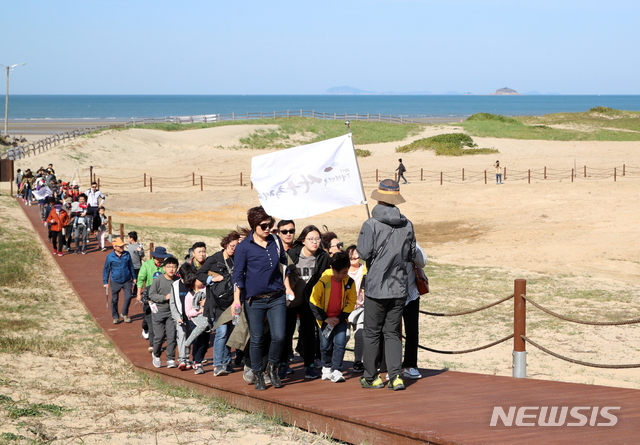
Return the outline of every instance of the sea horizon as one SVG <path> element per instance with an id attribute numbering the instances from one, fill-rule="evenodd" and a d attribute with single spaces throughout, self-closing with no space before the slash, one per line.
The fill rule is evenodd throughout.
<path id="1" fill-rule="evenodd" d="M 113 120 L 221 114 L 269 113 L 275 111 L 314 111 L 318 113 L 389 115 L 422 118 L 465 118 L 480 111 L 508 116 L 526 116 L 565 112 L 581 112 L 597 106 L 604 106 L 621 110 L 640 111 L 640 95 L 545 95 L 537 94 L 533 95 L 421 94 L 326 94 L 304 95 L 246 94 L 242 95 L 124 94 L 47 94 L 16 94 L 9 97 L 9 121 L 44 120 Z M 4 109 L 1 109 L 0 119 L 4 119 Z"/>

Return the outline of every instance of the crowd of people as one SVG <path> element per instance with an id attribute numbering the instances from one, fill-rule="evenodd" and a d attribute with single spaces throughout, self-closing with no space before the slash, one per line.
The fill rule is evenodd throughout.
<path id="1" fill-rule="evenodd" d="M 47 168 L 41 167 L 34 174 L 29 168 L 23 172 L 18 168 L 15 180 L 18 196 L 26 206 L 38 205 L 42 223 L 48 228 L 48 237 L 52 245 L 53 255 L 63 256 L 65 252 L 77 254 L 86 254 L 87 242 L 90 236 L 95 235 L 102 251 L 106 251 L 105 243 L 107 232 L 107 223 L 108 219 L 105 212 L 104 204 L 106 197 L 98 188 L 97 183 L 93 182 L 88 190 L 81 192 L 77 182 L 67 182 L 57 177 L 53 165 L 49 164 Z"/>
<path id="2" fill-rule="evenodd" d="M 359 381 L 363 388 L 374 388 L 405 389 L 404 379 L 421 379 L 417 364 L 418 338 L 419 292 L 415 283 L 414 267 L 424 268 L 427 256 L 417 243 L 411 222 L 402 215 L 396 205 L 404 202 L 397 181 L 384 180 L 371 196 L 379 202 L 362 228 L 357 244 L 345 248 L 336 233 L 309 224 L 298 233 L 294 220 L 282 220 L 278 222 L 261 207 L 250 208 L 247 213 L 248 228 L 233 230 L 221 239 L 220 250 L 208 257 L 205 242 L 194 243 L 183 263 L 160 245 L 150 253 L 151 258 L 143 262 L 143 251 L 134 232 L 129 234 L 128 244 L 115 239 L 114 250 L 105 260 L 104 285 L 111 287 L 113 323 L 130 322 L 127 312 L 133 295 L 143 304 L 145 314 L 142 335 L 147 341 L 153 367 L 166 367 L 203 374 L 209 347 L 213 344 L 213 375 L 217 377 L 234 372 L 234 368 L 242 367 L 243 379 L 259 390 L 282 387 L 294 372 L 290 364 L 297 352 L 303 362 L 299 377 L 325 380 L 336 383 L 345 381 L 344 355 L 350 337 L 354 338 L 355 360 L 350 371 L 363 374 Z M 122 312 L 118 311 L 118 295 L 122 289 L 124 298 Z M 403 351 L 401 336 L 402 320 L 406 338 Z M 299 339 L 294 348 L 296 328 Z"/>
<path id="3" fill-rule="evenodd" d="M 282 387 L 294 372 L 290 364 L 297 352 L 302 358 L 304 379 L 321 379 L 336 383 L 345 381 L 343 359 L 350 336 L 354 338 L 354 361 L 350 371 L 363 374 L 359 381 L 363 388 L 374 388 L 405 389 L 404 379 L 421 379 L 417 364 L 419 298 L 414 267 L 424 269 L 427 257 L 416 241 L 413 226 L 395 206 L 404 202 L 398 182 L 387 179 L 370 195 L 378 203 L 361 229 L 357 244 L 345 248 L 336 233 L 309 224 L 298 233 L 294 220 L 282 220 L 278 222 L 261 207 L 250 208 L 247 213 L 248 228 L 233 230 L 221 239 L 220 250 L 209 256 L 205 242 L 195 242 L 182 263 L 164 247 L 157 246 L 145 262 L 145 252 L 136 232 L 129 232 L 126 241 L 118 238 L 112 240 L 113 251 L 106 256 L 103 271 L 103 284 L 111 296 L 111 311 L 114 324 L 133 322 L 128 312 L 134 297 L 143 307 L 142 337 L 147 341 L 153 367 L 166 367 L 203 374 L 209 348 L 213 344 L 213 376 L 223 376 L 242 366 L 243 379 L 259 390 Z M 104 252 L 107 219 L 103 205 L 106 198 L 95 183 L 82 194 L 75 185 L 58 180 L 51 164 L 32 175 L 32 171 L 17 172 L 18 195 L 26 205 L 39 204 L 43 224 L 48 227 L 54 255 L 63 255 L 64 251 L 85 254 L 87 238 L 94 233 Z M 405 333 L 404 352 L 401 337 L 402 325 Z M 294 348 L 296 328 L 298 341 Z"/>

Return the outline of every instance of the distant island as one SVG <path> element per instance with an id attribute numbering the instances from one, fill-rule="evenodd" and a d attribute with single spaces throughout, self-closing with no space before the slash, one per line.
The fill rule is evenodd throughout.
<path id="1" fill-rule="evenodd" d="M 360 89 L 344 85 L 346 86 L 333 87 L 326 90 L 323 94 L 332 95 L 439 95 L 441 94 L 436 94 L 429 91 L 407 92 L 378 92 L 362 90 Z M 503 87 L 488 95 L 522 95 L 522 94 L 513 89 L 507 87 Z M 463 94 L 456 91 L 448 91 L 441 95 L 463 95 Z M 464 95 L 474 95 L 473 93 L 469 92 L 468 93 L 464 93 Z M 537 92 L 526 93 L 529 94 L 541 94 Z M 548 93 L 551 94 L 558 94 L 556 93 Z"/>
<path id="2" fill-rule="evenodd" d="M 501 88 L 495 91 L 496 92 L 491 95 L 522 95 L 516 91 L 510 88 L 504 87 L 506 88 Z"/>

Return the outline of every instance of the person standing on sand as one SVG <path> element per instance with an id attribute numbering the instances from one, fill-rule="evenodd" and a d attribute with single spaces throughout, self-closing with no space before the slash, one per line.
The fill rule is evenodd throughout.
<path id="1" fill-rule="evenodd" d="M 408 182 L 404 176 L 404 173 L 407 171 L 402 161 L 402 159 L 398 159 L 399 165 L 397 169 L 396 170 L 398 173 L 398 183 L 402 177 L 404 184 L 408 184 Z"/>
<path id="2" fill-rule="evenodd" d="M 357 243 L 357 251 L 366 263 L 368 272 L 365 285 L 364 320 L 364 374 L 360 381 L 362 388 L 384 388 L 384 383 L 378 372 L 376 364 L 380 355 L 380 340 L 384 336 L 385 359 L 389 377 L 388 388 L 394 390 L 402 390 L 406 388 L 401 377 L 402 343 L 400 336 L 400 324 L 408 295 L 408 264 L 415 259 L 416 241 L 412 223 L 399 210 L 395 205 L 404 203 L 405 199 L 401 196 L 399 183 L 390 179 L 386 179 L 379 183 L 378 189 L 373 191 L 371 198 L 378 201 L 372 212 L 372 217 L 363 223 Z"/>
<path id="3" fill-rule="evenodd" d="M 500 161 L 498 160 L 497 160 L 494 166 L 496 171 L 496 184 L 502 184 L 502 179 L 503 169 L 500 165 Z"/>

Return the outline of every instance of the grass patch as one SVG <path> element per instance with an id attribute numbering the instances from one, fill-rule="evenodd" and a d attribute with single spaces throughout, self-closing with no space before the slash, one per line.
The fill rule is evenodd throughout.
<path id="1" fill-rule="evenodd" d="M 586 112 L 574 113 L 557 113 L 540 116 L 525 116 L 513 118 L 485 113 L 478 113 L 471 116 L 464 122 L 456 125 L 461 125 L 467 133 L 473 136 L 536 140 L 574 141 L 640 141 L 640 112 L 617 110 L 606 107 L 595 107 Z"/>
<path id="2" fill-rule="evenodd" d="M 173 123 L 163 123 L 140 125 L 135 128 L 149 129 L 165 131 L 183 131 L 233 125 L 278 125 L 278 129 L 270 129 L 258 130 L 248 137 L 241 139 L 242 148 L 256 149 L 277 148 L 287 148 L 316 142 L 344 135 L 347 130 L 342 120 L 325 120 L 303 117 L 291 117 L 287 118 L 268 118 L 253 120 L 243 120 L 208 123 L 181 124 Z M 398 141 L 419 133 L 424 128 L 424 124 L 399 124 L 384 122 L 374 122 L 352 121 L 351 126 L 354 143 L 357 145 Z M 124 130 L 132 127 L 116 129 Z"/>
<path id="3" fill-rule="evenodd" d="M 498 153 L 498 150 L 485 148 L 477 148 L 477 145 L 469 135 L 462 133 L 448 133 L 417 140 L 407 145 L 396 148 L 396 152 L 402 153 L 406 153 L 418 150 L 433 150 L 437 156 L 458 156 L 484 154 Z"/>

